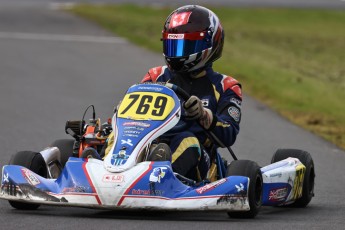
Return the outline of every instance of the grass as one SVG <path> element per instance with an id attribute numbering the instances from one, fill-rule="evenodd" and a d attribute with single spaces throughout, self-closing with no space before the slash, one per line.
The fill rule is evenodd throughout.
<path id="1" fill-rule="evenodd" d="M 215 70 L 234 76 L 242 83 L 244 92 L 258 99 L 295 123 L 319 135 L 345 149 L 345 25 L 345 11 L 279 9 L 244 9 L 218 8 L 210 7 L 220 18 L 226 34 L 223 57 L 215 63 Z M 157 52 L 162 52 L 160 39 L 163 22 L 173 9 L 128 5 L 77 5 L 71 11 L 79 15 L 94 21 L 120 36 L 126 37 L 129 41 Z"/>

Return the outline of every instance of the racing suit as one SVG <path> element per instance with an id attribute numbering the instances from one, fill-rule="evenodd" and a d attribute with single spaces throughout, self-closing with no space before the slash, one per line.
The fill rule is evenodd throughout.
<path id="1" fill-rule="evenodd" d="M 161 66 L 150 69 L 141 82 L 168 82 L 177 85 L 191 95 L 197 96 L 202 102 L 203 106 L 211 110 L 213 114 L 213 120 L 209 130 L 212 130 L 219 139 L 227 146 L 233 145 L 239 132 L 239 125 L 241 118 L 241 107 L 242 99 L 241 86 L 237 80 L 229 76 L 223 75 L 213 71 L 212 67 L 206 68 L 206 75 L 198 78 L 191 78 L 187 76 L 183 76 L 172 72 L 165 66 Z M 200 126 L 194 122 L 191 128 L 172 137 L 168 142 L 172 152 L 172 166 L 174 171 L 184 176 L 199 181 L 205 178 L 210 165 L 209 152 L 211 148 L 211 143 Z"/>

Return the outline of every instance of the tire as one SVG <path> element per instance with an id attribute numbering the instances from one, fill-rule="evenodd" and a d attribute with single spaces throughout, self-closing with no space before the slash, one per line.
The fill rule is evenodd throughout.
<path id="1" fill-rule="evenodd" d="M 310 154 L 307 152 L 302 150 L 294 149 L 278 149 L 275 153 L 272 158 L 271 163 L 274 163 L 285 159 L 289 157 L 298 158 L 301 162 L 306 168 L 303 184 L 302 196 L 289 206 L 302 208 L 307 206 L 311 200 L 314 195 L 315 173 L 314 163 L 312 158 Z"/>
<path id="2" fill-rule="evenodd" d="M 10 160 L 9 165 L 19 165 L 25 167 L 29 169 L 35 173 L 47 179 L 48 173 L 46 165 L 46 164 L 41 154 L 37 152 L 27 151 L 20 151 L 13 155 L 12 156 Z M 34 204 L 22 202 L 14 201 L 9 201 L 10 205 L 14 208 L 22 210 L 33 210 L 37 209 L 40 205 L 38 204 Z"/>
<path id="3" fill-rule="evenodd" d="M 261 207 L 262 203 L 262 199 L 263 183 L 262 174 L 260 168 L 257 163 L 249 160 L 236 160 L 231 162 L 227 169 L 227 176 L 244 176 L 249 177 L 250 181 L 249 185 L 248 198 L 250 209 L 249 211 L 242 211 L 228 212 L 228 216 L 235 218 L 254 218 L 258 213 Z"/>
<path id="4" fill-rule="evenodd" d="M 73 148 L 75 140 L 73 139 L 57 139 L 59 140 L 55 140 L 50 146 L 51 147 L 56 147 L 60 150 L 61 156 L 61 162 L 62 167 L 64 167 L 69 158 L 73 156 Z"/>

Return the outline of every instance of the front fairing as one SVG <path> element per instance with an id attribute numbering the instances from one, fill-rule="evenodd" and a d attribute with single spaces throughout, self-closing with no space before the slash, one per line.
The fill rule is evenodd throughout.
<path id="1" fill-rule="evenodd" d="M 25 168 L 21 166 L 8 165 L 3 167 L 3 176 L 0 197 L 4 199 L 46 204 L 89 207 L 111 209 L 139 209 L 164 210 L 249 210 L 248 197 L 247 199 L 248 192 L 249 180 L 247 177 L 235 176 L 228 177 L 200 187 L 191 187 L 184 184 L 176 178 L 172 170 L 170 162 L 141 162 L 132 168 L 120 173 L 112 173 L 105 169 L 101 160 L 91 159 L 70 158 L 65 167 L 62 173 L 58 179 L 45 179 Z"/>
<path id="2" fill-rule="evenodd" d="M 177 124 L 180 118 L 181 110 L 180 102 L 174 91 L 162 85 L 156 84 L 138 84 L 129 88 L 119 108 L 118 112 L 114 115 L 113 120 L 114 144 L 109 154 L 105 157 L 104 162 L 106 169 L 112 172 L 122 172 L 132 167 L 137 163 L 138 155 L 155 139 L 169 130 Z"/>

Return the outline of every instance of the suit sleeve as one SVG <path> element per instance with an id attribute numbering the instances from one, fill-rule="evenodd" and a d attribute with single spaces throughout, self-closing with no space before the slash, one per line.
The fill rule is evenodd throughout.
<path id="1" fill-rule="evenodd" d="M 241 107 L 242 101 L 241 88 L 240 83 L 232 86 L 225 90 L 223 94 L 218 101 L 218 105 L 216 113 L 214 115 L 214 119 L 212 124 L 210 128 L 223 143 L 227 146 L 233 145 L 239 132 L 240 128 L 239 124 L 241 120 Z"/>

